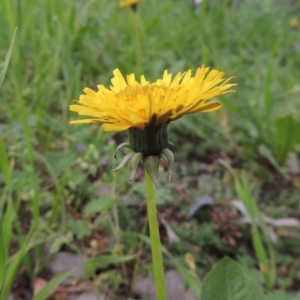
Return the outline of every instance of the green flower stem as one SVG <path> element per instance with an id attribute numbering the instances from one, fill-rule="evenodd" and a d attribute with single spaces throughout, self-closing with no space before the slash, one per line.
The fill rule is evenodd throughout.
<path id="1" fill-rule="evenodd" d="M 147 202 L 147 206 L 149 226 L 151 245 L 152 257 L 152 261 L 154 277 L 156 290 L 156 300 L 166 300 L 167 298 L 165 281 L 164 276 L 164 272 L 162 256 L 161 247 L 159 230 L 157 217 L 157 213 L 155 199 L 155 188 L 154 183 L 147 171 L 145 171 L 146 192 Z"/>

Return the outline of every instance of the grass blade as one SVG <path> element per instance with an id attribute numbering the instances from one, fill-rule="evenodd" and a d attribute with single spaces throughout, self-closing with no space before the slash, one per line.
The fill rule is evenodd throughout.
<path id="1" fill-rule="evenodd" d="M 0 214 L 0 289 L 1 289 L 4 279 L 5 269 L 7 257 L 6 247 L 4 241 L 4 237 L 2 223 L 2 218 Z"/>
<path id="2" fill-rule="evenodd" d="M 9 161 L 5 147 L 4 143 L 1 137 L 0 138 L 0 169 L 2 170 L 4 179 L 6 184 L 9 185 L 10 181 L 10 174 L 9 165 Z"/>
<path id="3" fill-rule="evenodd" d="M 68 277 L 76 268 L 76 267 L 57 275 L 52 278 L 49 282 L 32 300 L 42 300 L 47 299 L 48 296 L 54 291 L 56 287 Z"/>
<path id="4" fill-rule="evenodd" d="M 18 28 L 16 28 L 13 35 L 10 45 L 10 46 L 6 55 L 3 63 L 1 64 L 0 69 L 0 88 L 1 86 L 3 81 L 7 70 L 10 58 L 11 55 L 14 42 L 17 29 Z"/>
<path id="5" fill-rule="evenodd" d="M 16 254 L 14 257 L 14 259 L 10 258 L 12 260 L 10 264 L 7 265 L 6 275 L 5 278 L 4 282 L 3 287 L 0 294 L 0 299 L 8 299 L 15 277 L 22 260 L 26 254 L 26 247 L 32 235 L 34 230 L 34 226 L 33 225 L 26 237 L 20 249 Z"/>

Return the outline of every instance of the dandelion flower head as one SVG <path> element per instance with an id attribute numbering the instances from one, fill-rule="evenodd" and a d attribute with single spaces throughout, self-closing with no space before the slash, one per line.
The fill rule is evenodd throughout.
<path id="1" fill-rule="evenodd" d="M 136 5 L 141 1 L 139 0 L 120 0 L 119 2 L 119 6 L 121 7 L 132 6 Z"/>
<path id="2" fill-rule="evenodd" d="M 299 24 L 298 18 L 295 17 L 291 19 L 290 22 L 290 27 L 293 29 L 297 28 Z"/>
<path id="3" fill-rule="evenodd" d="M 197 69 L 193 77 L 191 69 L 184 73 L 177 73 L 172 79 L 172 74 L 165 70 L 162 78 L 151 83 L 142 75 L 139 83 L 133 74 L 128 75 L 125 80 L 119 69 L 113 71 L 114 76 L 111 80 L 112 85 L 108 88 L 102 85 L 98 85 L 98 92 L 86 87 L 84 92 L 74 104 L 70 105 L 70 110 L 76 112 L 82 116 L 88 116 L 88 118 L 71 121 L 71 124 L 96 123 L 101 123 L 105 131 L 122 131 L 133 127 L 143 129 L 150 123 L 155 126 L 175 120 L 185 115 L 200 112 L 211 112 L 218 109 L 223 105 L 218 101 L 207 101 L 210 99 L 222 94 L 228 93 L 235 84 L 229 82 L 231 78 L 224 80 L 224 73 L 217 70 L 211 70 L 203 66 Z"/>

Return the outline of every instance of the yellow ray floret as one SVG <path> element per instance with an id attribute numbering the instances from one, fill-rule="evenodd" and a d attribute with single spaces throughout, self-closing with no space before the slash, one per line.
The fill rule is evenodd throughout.
<path id="1" fill-rule="evenodd" d="M 92 123 L 102 123 L 104 131 L 120 131 L 125 130 L 131 127 L 138 127 L 142 129 L 152 120 L 155 119 L 157 124 L 166 123 L 179 118 L 184 115 L 199 112 L 210 112 L 216 110 L 221 107 L 220 101 L 206 101 L 212 98 L 219 95 L 231 92 L 230 88 L 236 84 L 228 83 L 231 78 L 223 80 L 224 73 L 216 70 L 210 70 L 203 66 L 198 69 L 193 77 L 190 69 L 185 73 L 178 73 L 172 80 L 172 74 L 165 71 L 162 78 L 152 83 L 148 82 L 143 75 L 139 83 L 136 80 L 134 74 L 129 74 L 125 80 L 119 69 L 113 71 L 114 76 L 111 81 L 112 85 L 109 89 L 99 84 L 97 92 L 89 88 L 84 89 L 84 94 L 80 96 L 79 100 L 75 101 L 76 104 L 70 105 L 70 110 L 76 112 L 80 115 L 90 117 L 82 120 L 71 121 L 71 124 Z"/>

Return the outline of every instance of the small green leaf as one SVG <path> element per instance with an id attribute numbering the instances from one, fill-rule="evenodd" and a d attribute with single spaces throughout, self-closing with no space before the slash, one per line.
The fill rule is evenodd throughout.
<path id="1" fill-rule="evenodd" d="M 82 220 L 69 220 L 68 224 L 68 228 L 70 232 L 71 232 L 79 239 L 81 239 L 86 236 L 90 236 L 91 235 L 91 231 L 87 224 Z"/>
<path id="2" fill-rule="evenodd" d="M 267 295 L 267 296 L 265 300 L 299 300 L 300 298 L 300 293 L 299 293 L 296 295 L 289 295 L 285 292 L 281 291 L 277 291 L 275 292 Z"/>
<path id="3" fill-rule="evenodd" d="M 85 265 L 85 269 L 87 272 L 88 273 L 92 273 L 98 267 L 102 269 L 105 269 L 108 265 L 113 264 L 118 264 L 132 260 L 136 258 L 136 255 L 134 254 L 130 255 L 117 256 L 111 255 L 112 256 L 107 255 L 103 255 L 99 257 L 89 260 Z"/>
<path id="4" fill-rule="evenodd" d="M 116 203 L 117 199 L 115 198 L 107 197 L 103 197 L 105 198 L 93 200 L 90 202 L 85 206 L 83 211 L 88 214 L 95 213 L 99 213 L 105 211 L 106 211 L 109 209 Z"/>
<path id="5" fill-rule="evenodd" d="M 261 288 L 250 278 L 236 262 L 229 258 L 224 258 L 211 270 L 205 278 L 202 287 L 201 296 L 200 300 L 263 300 L 264 298 Z"/>

